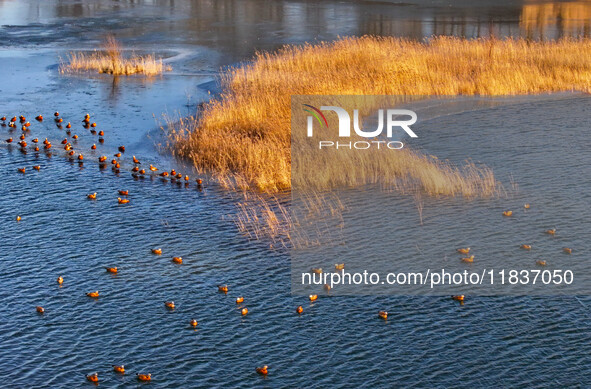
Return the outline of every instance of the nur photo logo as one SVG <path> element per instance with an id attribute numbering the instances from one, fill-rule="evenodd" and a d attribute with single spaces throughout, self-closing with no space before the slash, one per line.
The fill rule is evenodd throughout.
<path id="1" fill-rule="evenodd" d="M 310 114 L 307 118 L 307 137 L 310 138 L 314 137 L 314 126 L 315 120 L 323 131 L 332 130 L 326 117 L 322 111 L 331 111 L 337 114 L 338 120 L 338 138 L 344 140 L 331 140 L 323 139 L 318 141 L 318 145 L 319 149 L 327 148 L 346 149 L 356 149 L 360 150 L 374 148 L 400 149 L 404 147 L 403 142 L 396 140 L 392 140 L 394 133 L 394 129 L 402 129 L 406 134 L 412 138 L 418 137 L 411 127 L 417 120 L 417 115 L 414 111 L 405 109 L 379 109 L 377 112 L 377 128 L 369 130 L 360 126 L 359 109 L 353 109 L 353 120 L 351 120 L 351 116 L 347 110 L 341 107 L 335 106 L 320 106 L 320 108 L 307 104 L 302 104 L 304 111 Z M 365 139 L 374 138 L 373 140 L 361 140 L 353 141 L 349 139 L 352 137 L 351 127 L 353 127 L 354 135 Z M 384 137 L 384 127 L 385 129 L 385 140 Z"/>

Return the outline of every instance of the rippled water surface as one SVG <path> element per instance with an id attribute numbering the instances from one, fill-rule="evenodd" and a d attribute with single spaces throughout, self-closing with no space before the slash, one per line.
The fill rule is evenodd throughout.
<path id="1" fill-rule="evenodd" d="M 590 297 L 470 297 L 462 307 L 445 297 L 323 297 L 313 303 L 291 294 L 290 257 L 287 251 L 269 249 L 268 244 L 247 241 L 228 218 L 235 210 L 235 200 L 211 184 L 198 191 L 193 170 L 182 167 L 153 145 L 160 142 L 157 120 L 163 112 L 187 114 L 215 88 L 217 70 L 247 59 L 257 49 L 272 49 L 280 45 L 369 33 L 420 38 L 434 34 L 469 36 L 508 35 L 538 38 L 589 35 L 589 2 L 427 2 L 197 1 L 30 1 L 0 0 L 0 116 L 25 115 L 32 123 L 26 155 L 16 144 L 22 130 L 0 127 L 0 276 L 0 387 L 94 387 L 84 375 L 96 371 L 103 387 L 137 387 L 136 372 L 152 372 L 152 387 L 422 387 L 585 386 L 591 382 Z M 589 98 L 579 97 L 562 114 L 588 132 L 565 129 L 563 136 L 536 128 L 519 132 L 528 107 L 523 104 L 505 112 L 514 131 L 492 131 L 495 123 L 478 123 L 479 113 L 467 112 L 427 123 L 421 149 L 456 162 L 470 158 L 489 164 L 508 188 L 513 177 L 520 186 L 512 201 L 534 198 L 533 218 L 542 225 L 562 213 L 556 208 L 566 203 L 559 228 L 572 231 L 572 242 L 578 246 L 572 257 L 582 262 L 587 258 L 589 201 Z M 174 71 L 153 79 L 63 76 L 57 73 L 58 58 L 71 50 L 93 49 L 107 32 L 114 32 L 126 46 L 164 56 Z M 134 179 L 130 173 L 132 155 L 167 170 L 173 167 L 193 177 L 188 186 L 156 178 Z M 52 115 L 57 109 L 79 137 L 72 145 L 85 156 L 83 165 L 66 157 L 59 141 L 67 135 L 54 124 Z M 471 230 L 465 220 L 502 209 L 502 200 L 466 204 L 452 229 Z M 102 154 L 111 159 L 123 143 L 126 147 L 119 176 L 95 161 Z M 105 143 L 90 151 L 97 138 L 80 124 L 86 111 L 105 133 Z M 454 125 L 461 120 L 485 131 L 490 143 L 469 135 L 462 144 L 452 139 L 468 129 Z M 448 215 L 437 213 L 445 200 L 433 199 L 425 207 L 426 226 Z M 55 144 L 51 154 L 31 150 L 31 138 L 48 138 Z M 408 198 L 398 199 L 408 209 L 406 218 L 416 223 L 417 215 Z M 566 189 L 551 198 L 545 193 L 544 182 L 555 190 L 563 181 Z M 117 204 L 118 190 L 129 190 L 130 204 Z M 119 376 L 111 371 L 112 364 L 125 364 L 128 374 Z M 269 377 L 257 376 L 253 367 L 269 364 Z M 390 311 L 387 322 L 376 318 L 377 310 Z M 217 292 L 217 284 L 229 284 L 229 295 Z M 118 275 L 106 273 L 104 266 L 118 266 Z M 100 298 L 91 300 L 84 293 L 100 290 Z M 183 256 L 183 265 L 172 264 L 171 256 Z M 163 305 L 173 299 L 177 307 L 172 312 Z M 157 246 L 165 251 L 160 257 L 149 252 Z M 46 117 L 41 124 L 33 120 L 40 112 Z M 45 307 L 44 316 L 34 312 L 37 305 Z M 55 281 L 59 274 L 66 280 L 61 287 Z M 195 330 L 188 323 L 194 318 L 200 322 Z M 245 296 L 243 305 L 234 303 L 237 296 Z M 299 304 L 305 309 L 301 316 L 294 312 Z M 249 315 L 241 316 L 240 307 L 248 307 Z M 493 145 L 508 148 L 499 155 Z M 97 201 L 85 196 L 98 191 Z M 16 169 L 26 167 L 24 176 Z"/>

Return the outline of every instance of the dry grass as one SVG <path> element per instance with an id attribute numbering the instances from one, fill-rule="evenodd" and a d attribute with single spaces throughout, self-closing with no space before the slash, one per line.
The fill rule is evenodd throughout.
<path id="1" fill-rule="evenodd" d="M 162 59 L 156 59 L 154 55 L 140 56 L 133 55 L 126 59 L 122 54 L 121 46 L 113 36 L 106 37 L 102 50 L 89 54 L 81 52 L 77 53 L 73 52 L 67 56 L 66 61 L 62 61 L 59 68 L 61 73 L 82 72 L 94 71 L 101 73 L 116 75 L 127 75 L 140 74 L 148 76 L 152 76 L 161 74 L 165 71 L 170 71 L 172 67 L 164 65 Z"/>
<path id="2" fill-rule="evenodd" d="M 472 40 L 438 37 L 423 43 L 394 38 L 361 37 L 341 39 L 335 42 L 284 48 L 275 53 L 258 53 L 252 62 L 222 75 L 223 92 L 220 97 L 207 103 L 200 118 L 190 117 L 171 126 L 169 134 L 174 154 L 190 160 L 199 168 L 215 171 L 226 182 L 232 182 L 237 186 L 272 191 L 291 188 L 290 109 L 290 95 L 509 95 L 543 93 L 562 91 L 591 91 L 591 40 L 564 40 L 553 42 L 484 39 Z M 434 194 L 476 194 L 483 189 L 486 193 L 495 184 L 492 172 L 468 165 L 467 169 L 455 167 L 408 150 L 395 156 L 384 173 L 376 164 L 363 165 L 346 177 L 338 177 L 323 169 L 309 181 L 331 185 L 346 184 L 357 185 L 385 173 L 420 183 L 427 192 Z"/>

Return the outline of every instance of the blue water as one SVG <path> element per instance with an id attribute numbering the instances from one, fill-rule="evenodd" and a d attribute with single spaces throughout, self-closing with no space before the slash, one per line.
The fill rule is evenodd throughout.
<path id="1" fill-rule="evenodd" d="M 411 3 L 259 1 L 208 2 L 138 1 L 0 1 L 0 116 L 25 115 L 31 122 L 28 152 L 24 155 L 16 144 L 22 130 L 0 127 L 0 242 L 0 386 L 10 388 L 47 387 L 94 387 L 84 376 L 96 370 L 102 387 L 138 387 L 135 372 L 152 373 L 151 387 L 476 387 L 585 386 L 590 382 L 590 297 L 469 297 L 463 306 L 445 297 L 321 297 L 314 303 L 291 294 L 290 255 L 285 249 L 270 249 L 268 243 L 246 240 L 229 218 L 235 211 L 235 196 L 222 191 L 203 176 L 169 157 L 159 147 L 161 113 L 188 114 L 208 95 L 205 85 L 214 85 L 218 69 L 248 58 L 256 49 L 271 49 L 281 44 L 334 38 L 338 35 L 372 33 L 420 38 L 438 32 L 470 36 L 489 35 L 491 27 L 498 35 L 528 35 L 520 21 L 523 3 L 463 4 L 451 8 L 445 3 Z M 114 32 L 126 45 L 165 56 L 174 71 L 152 80 L 60 76 L 56 69 L 58 58 L 71 50 L 92 49 L 107 31 Z M 454 148 L 443 132 L 423 137 L 425 150 L 456 161 L 470 156 L 492 166 L 507 186 L 510 174 L 540 174 L 540 162 L 520 154 L 512 160 L 496 157 L 489 148 Z M 191 176 L 189 187 L 155 177 L 135 180 L 131 175 L 131 154 L 164 170 L 176 169 Z M 85 156 L 83 165 L 67 159 L 59 141 L 67 135 L 54 124 L 52 115 L 57 109 L 79 137 L 72 145 Z M 570 132 L 562 147 L 570 146 L 586 178 L 584 136 Z M 101 172 L 95 159 L 104 154 L 111 160 L 119 145 L 127 146 L 118 175 L 109 166 Z M 105 144 L 89 149 L 98 139 L 80 124 L 87 111 L 105 133 Z M 518 176 L 517 183 L 533 183 L 521 191 L 538 196 L 537 205 L 551 207 L 536 183 Z M 52 154 L 31 151 L 32 138 L 53 140 Z M 545 29 L 549 37 L 573 32 L 556 24 Z M 438 219 L 437 207 L 426 205 L 426 224 Z M 129 190 L 130 204 L 117 204 L 118 190 Z M 479 201 L 465 208 L 468 214 L 488 211 Z M 565 217 L 565 223 L 583 237 L 587 229 Z M 112 364 L 126 364 L 127 375 L 119 375 L 111 371 Z M 269 376 L 261 377 L 253 369 L 268 364 Z M 387 322 L 376 317 L 378 309 L 391 313 Z M 230 286 L 228 295 L 217 292 L 218 283 Z M 203 177 L 206 186 L 199 191 L 193 179 Z M 106 273 L 104 266 L 118 266 L 118 275 Z M 163 306 L 168 299 L 177 303 L 173 312 Z M 84 296 L 95 289 L 101 292 L 97 300 Z M 172 264 L 172 256 L 183 256 L 183 265 Z M 164 249 L 161 257 L 149 252 L 156 247 Z M 33 120 L 40 112 L 46 117 L 42 124 Z M 99 193 L 96 201 L 87 200 L 87 193 Z M 589 112 L 575 109 L 583 122 Z M 35 312 L 36 305 L 45 307 L 45 315 Z M 191 318 L 200 322 L 195 330 L 189 325 Z M 243 305 L 234 303 L 237 296 L 245 296 Z M 305 309 L 301 316 L 294 312 L 299 304 Z M 240 315 L 241 306 L 250 309 L 247 316 Z M 61 287 L 55 282 L 58 275 L 65 277 Z M 11 135 L 15 140 L 10 146 L 3 141 Z M 416 219 L 415 208 L 407 216 Z M 24 176 L 16 169 L 26 167 Z"/>

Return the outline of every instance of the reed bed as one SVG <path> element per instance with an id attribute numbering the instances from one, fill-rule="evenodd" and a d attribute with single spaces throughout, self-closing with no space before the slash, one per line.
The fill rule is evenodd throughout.
<path id="1" fill-rule="evenodd" d="M 259 52 L 252 62 L 224 73 L 221 80 L 224 93 L 205 104 L 201 115 L 171 125 L 169 134 L 172 151 L 175 155 L 192 161 L 196 167 L 213 171 L 225 182 L 264 191 L 275 191 L 291 188 L 290 95 L 501 95 L 534 94 L 564 91 L 591 91 L 591 41 L 587 39 L 544 42 L 515 39 L 502 40 L 492 39 L 467 40 L 447 37 L 435 37 L 424 42 L 418 42 L 398 38 L 365 36 L 357 38 L 344 38 L 334 42 L 285 47 L 274 53 Z M 489 194 L 493 178 L 492 172 L 452 167 L 448 164 L 430 160 L 416 152 L 406 151 L 394 158 L 387 172 L 373 170 L 377 165 L 361 166 L 359 174 L 336 177 L 324 170 L 318 173 L 331 179 L 319 177 L 317 182 L 357 185 L 382 173 L 395 173 L 398 178 L 421 182 L 427 192 L 435 194 L 476 194 L 480 189 Z"/>
<path id="2" fill-rule="evenodd" d="M 161 74 L 166 71 L 172 70 L 170 66 L 164 65 L 162 59 L 156 59 L 154 55 L 124 57 L 122 53 L 122 49 L 119 43 L 114 37 L 109 36 L 104 43 L 102 50 L 91 53 L 77 52 L 72 52 L 68 54 L 65 61 L 62 60 L 59 68 L 61 73 L 84 72 L 95 71 L 102 74 L 123 75 L 129 75 L 140 74 L 148 76 L 153 76 Z"/>

